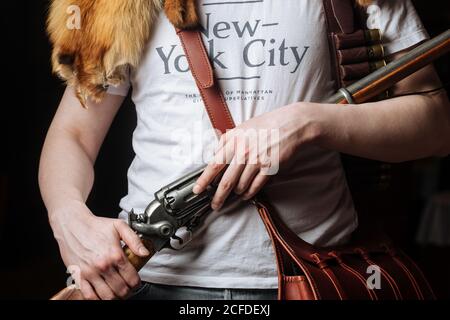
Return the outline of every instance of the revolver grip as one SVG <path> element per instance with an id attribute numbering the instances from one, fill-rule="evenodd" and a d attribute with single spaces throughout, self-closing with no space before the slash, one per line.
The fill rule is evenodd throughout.
<path id="1" fill-rule="evenodd" d="M 156 252 L 153 243 L 149 240 L 142 238 L 141 240 L 143 244 L 149 251 L 150 255 L 146 257 L 142 257 L 135 255 L 126 245 L 123 249 L 127 257 L 130 262 L 136 269 L 138 271 L 144 267 L 145 265 Z M 82 294 L 81 290 L 77 289 L 75 285 L 72 285 L 62 290 L 49 300 L 72 300 L 76 301 L 85 300 Z"/>
<path id="2" fill-rule="evenodd" d="M 142 257 L 135 255 L 126 245 L 123 249 L 128 259 L 135 268 L 138 271 L 144 267 L 145 265 L 151 258 L 156 252 L 156 251 L 153 244 L 150 240 L 143 238 L 141 240 L 143 244 L 147 249 L 150 253 L 151 254 L 145 257 Z"/>

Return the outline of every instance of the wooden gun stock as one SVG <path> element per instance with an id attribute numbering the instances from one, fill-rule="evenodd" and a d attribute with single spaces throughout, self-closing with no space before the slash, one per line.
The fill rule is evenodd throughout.
<path id="1" fill-rule="evenodd" d="M 143 268 L 146 264 L 156 252 L 152 242 L 142 238 L 142 242 L 149 251 L 150 255 L 144 258 L 136 255 L 127 247 L 122 248 L 128 259 L 135 268 L 138 271 Z M 85 300 L 83 296 L 81 291 L 74 284 L 62 290 L 51 298 L 50 300 Z"/>

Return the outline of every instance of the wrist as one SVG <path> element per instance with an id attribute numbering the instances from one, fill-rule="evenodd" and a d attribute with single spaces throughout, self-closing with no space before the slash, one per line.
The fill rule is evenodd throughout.
<path id="1" fill-rule="evenodd" d="M 62 224 L 66 224 L 70 221 L 76 218 L 77 219 L 81 217 L 83 220 L 94 215 L 92 213 L 84 202 L 79 200 L 66 200 L 62 202 L 57 204 L 53 204 L 51 208 L 48 208 L 48 214 L 49 222 L 53 230 L 58 229 Z"/>
<path id="2" fill-rule="evenodd" d="M 297 145 L 313 144 L 316 145 L 321 144 L 321 142 L 324 138 L 326 125 L 324 110 L 321 104 L 301 102 L 299 102 L 290 106 L 292 109 L 291 117 L 294 121 L 295 129 L 297 133 Z"/>

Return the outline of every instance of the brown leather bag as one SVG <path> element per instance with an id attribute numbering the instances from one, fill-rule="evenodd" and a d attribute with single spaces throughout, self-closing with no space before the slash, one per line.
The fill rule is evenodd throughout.
<path id="1" fill-rule="evenodd" d="M 302 240 L 285 225 L 274 210 L 269 210 L 268 206 L 259 201 L 255 201 L 261 217 L 271 238 L 276 255 L 279 280 L 279 299 L 284 300 L 400 300 L 415 300 L 436 299 L 433 292 L 422 272 L 412 260 L 400 250 L 392 245 L 388 239 L 382 239 L 378 234 L 368 242 L 353 240 L 349 246 L 320 248 L 311 245 Z M 378 286 L 372 279 L 373 274 L 380 281 Z"/>
<path id="2" fill-rule="evenodd" d="M 265 225 L 273 245 L 277 263 L 279 284 L 278 293 L 279 299 L 288 300 L 311 300 L 330 299 L 334 300 L 355 299 L 375 300 L 430 299 L 435 299 L 434 293 L 421 271 L 414 262 L 387 240 L 365 234 L 365 239 L 371 239 L 370 243 L 359 242 L 352 240 L 350 246 L 331 248 L 322 248 L 311 245 L 299 238 L 282 220 L 277 212 L 261 199 L 254 199 L 253 201 Z M 195 30 L 177 30 L 189 63 L 190 68 L 195 79 L 213 127 L 221 133 L 234 128 L 234 123 L 216 79 L 199 31 Z M 371 283 L 376 286 L 376 282 L 371 282 L 371 276 L 379 276 L 380 287 L 370 287 Z"/>

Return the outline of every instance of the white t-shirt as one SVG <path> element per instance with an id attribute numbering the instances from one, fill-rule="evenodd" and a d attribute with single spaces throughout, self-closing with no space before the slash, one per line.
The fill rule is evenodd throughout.
<path id="1" fill-rule="evenodd" d="M 234 120 L 238 124 L 263 113 L 299 101 L 320 101 L 334 93 L 322 0 L 265 0 L 248 2 L 199 0 L 199 12 L 204 30 L 202 34 Z M 133 137 L 133 145 L 136 156 L 128 172 L 128 193 L 120 202 L 123 219 L 131 209 L 141 213 L 154 198 L 155 191 L 178 178 L 204 165 L 217 142 L 176 33 L 165 16 L 161 14 L 140 66 L 131 72 L 130 82 L 133 88 L 133 100 L 136 106 L 138 121 Z M 235 203 L 209 216 L 202 231 L 181 251 L 163 250 L 155 255 L 140 274 L 144 281 L 173 285 L 225 288 L 277 288 L 276 267 L 271 243 L 255 208 L 251 204 Z M 290 163 L 284 166 L 265 188 L 273 206 L 278 210 L 289 227 L 306 241 L 320 246 L 334 245 L 345 240 L 357 226 L 357 218 L 345 179 L 338 153 L 311 146 L 302 148 Z M 382 29 L 387 54 L 407 48 L 428 37 L 409 0 L 391 1 L 379 1 L 377 6 L 370 7 L 369 27 Z M 117 88 L 110 88 L 109 93 L 125 95 L 128 90 L 128 84 Z"/>

